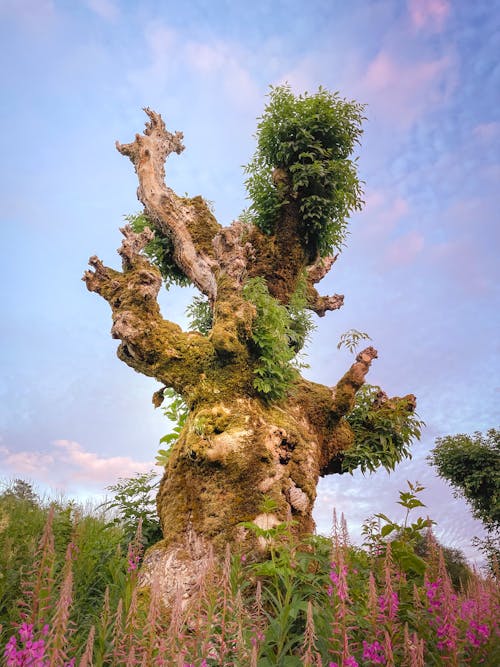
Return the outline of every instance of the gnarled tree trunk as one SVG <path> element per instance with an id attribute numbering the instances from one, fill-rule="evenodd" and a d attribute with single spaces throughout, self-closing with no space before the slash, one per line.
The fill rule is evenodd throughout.
<path id="1" fill-rule="evenodd" d="M 120 340 L 117 356 L 131 367 L 181 394 L 190 411 L 178 442 L 174 446 L 158 493 L 158 508 L 164 539 L 148 551 L 141 572 L 143 584 L 158 576 L 167 601 L 179 585 L 187 598 L 210 549 L 222 554 L 226 544 L 239 542 L 248 550 L 259 551 L 259 540 L 240 524 L 250 521 L 269 528 L 293 516 L 293 530 L 300 535 L 313 531 L 312 511 L 319 476 L 339 471 L 339 455 L 352 445 L 354 436 L 345 417 L 353 408 L 355 397 L 377 352 L 370 346 L 358 355 L 354 364 L 332 388 L 297 377 L 285 398 L 269 403 L 254 388 L 254 370 L 259 359 L 251 333 L 257 310 L 242 294 L 246 279 L 262 275 L 271 293 L 281 304 L 287 305 L 305 271 L 307 278 L 308 307 L 320 316 L 343 305 L 343 296 L 320 297 L 314 286 L 330 270 L 335 258 L 321 259 L 304 246 L 299 209 L 293 199 L 282 207 L 274 233 L 268 236 L 252 225 L 235 222 L 229 227 L 220 227 L 202 198 L 181 198 L 165 185 L 164 162 L 169 153 L 183 151 L 182 133 L 169 134 L 160 116 L 146 108 L 149 119 L 144 135 L 137 135 L 134 142 L 116 147 L 133 162 L 139 181 L 138 196 L 157 231 L 171 239 L 175 263 L 196 287 L 208 297 L 213 311 L 213 327 L 208 335 L 182 331 L 179 326 L 162 318 L 156 299 L 163 277 L 141 251 L 155 233 L 148 229 L 136 234 L 128 225 L 122 231 L 125 237 L 119 250 L 123 265 L 121 272 L 105 267 L 97 257 L 89 259 L 93 270 L 85 273 L 86 286 L 106 299 L 112 308 L 112 336 Z M 263 499 L 273 498 L 276 509 L 271 513 L 261 513 Z M 414 407 L 414 396 L 407 396 L 409 410 Z M 276 173 L 276 180 L 286 181 L 287 174 Z"/>

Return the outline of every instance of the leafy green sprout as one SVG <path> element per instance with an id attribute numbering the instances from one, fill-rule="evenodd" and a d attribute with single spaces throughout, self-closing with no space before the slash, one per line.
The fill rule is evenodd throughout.
<path id="1" fill-rule="evenodd" d="M 162 408 L 165 416 L 175 424 L 172 430 L 160 439 L 160 444 L 163 444 L 167 447 L 159 449 L 156 457 L 155 465 L 164 467 L 168 464 L 171 452 L 171 448 L 178 439 L 188 416 L 189 409 L 183 398 L 172 389 L 166 388 L 163 392 L 164 397 L 170 399 L 170 401 L 167 406 Z"/>
<path id="2" fill-rule="evenodd" d="M 261 277 L 249 279 L 243 288 L 243 294 L 246 299 L 255 305 L 257 312 L 252 328 L 252 339 L 259 356 L 259 360 L 255 368 L 253 385 L 260 395 L 267 400 L 279 400 L 285 396 L 296 377 L 298 364 L 293 362 L 297 353 L 304 345 L 307 338 L 313 327 L 312 318 L 306 310 L 306 296 L 305 281 L 301 281 L 288 306 L 283 305 L 270 295 L 265 279 Z"/>
<path id="3" fill-rule="evenodd" d="M 385 551 L 386 545 L 390 543 L 392 556 L 404 572 L 421 575 L 425 572 L 426 564 L 424 560 L 415 553 L 415 548 L 421 539 L 424 531 L 430 529 L 435 522 L 429 518 L 418 517 L 415 521 L 409 523 L 409 518 L 412 511 L 418 508 L 424 508 L 425 504 L 417 497 L 425 488 L 417 482 L 413 484 L 407 480 L 408 491 L 400 491 L 398 504 L 407 510 L 402 524 L 392 520 L 388 516 L 382 513 L 377 513 L 365 521 L 362 528 L 362 533 L 365 537 L 364 544 L 373 555 L 382 555 Z"/>
<path id="4" fill-rule="evenodd" d="M 213 313 L 208 300 L 204 296 L 196 295 L 186 309 L 186 313 L 190 323 L 190 329 L 197 331 L 203 335 L 207 335 L 213 327 Z"/>
<path id="5" fill-rule="evenodd" d="M 174 284 L 181 286 L 188 286 L 190 282 L 186 275 L 178 266 L 173 257 L 173 242 L 170 236 L 164 233 L 146 213 L 147 212 L 143 211 L 138 213 L 124 216 L 124 218 L 131 226 L 134 232 L 141 233 L 146 227 L 154 232 L 154 238 L 148 242 L 144 249 L 144 253 L 160 271 L 167 289 Z"/>
<path id="6" fill-rule="evenodd" d="M 362 340 L 372 340 L 370 336 L 366 332 L 361 332 L 355 329 L 350 329 L 342 334 L 337 345 L 337 349 L 344 347 L 351 353 L 355 353 L 359 345 Z"/>

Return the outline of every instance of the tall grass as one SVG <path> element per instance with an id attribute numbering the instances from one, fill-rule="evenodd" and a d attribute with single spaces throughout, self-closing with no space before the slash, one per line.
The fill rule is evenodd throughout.
<path id="1" fill-rule="evenodd" d="M 222 563 L 212 557 L 200 575 L 195 593 L 186 607 L 180 595 L 167 611 L 162 605 L 156 582 L 145 592 L 137 584 L 141 544 L 140 531 L 128 549 L 123 549 L 120 530 L 100 516 L 83 516 L 72 507 L 25 505 L 23 499 L 1 499 L 0 559 L 2 568 L 2 651 L 6 667 L 33 666 L 144 666 L 203 667 L 216 666 L 284 667 L 303 666 L 352 667 L 378 664 L 399 667 L 421 667 L 432 665 L 497 667 L 500 663 L 499 610 L 499 586 L 495 579 L 470 573 L 466 586 L 453 585 L 442 553 L 428 528 L 423 570 L 417 560 L 399 560 L 387 536 L 380 535 L 375 548 L 363 549 L 351 546 L 344 523 L 335 521 L 331 539 L 316 536 L 297 542 L 286 524 L 263 532 L 268 544 L 268 559 L 255 563 L 249 554 L 228 550 Z"/>

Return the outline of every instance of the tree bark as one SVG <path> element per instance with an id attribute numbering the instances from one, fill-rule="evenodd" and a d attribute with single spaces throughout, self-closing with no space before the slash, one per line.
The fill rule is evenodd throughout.
<path id="1" fill-rule="evenodd" d="M 154 378 L 182 395 L 190 410 L 179 440 L 173 447 L 158 493 L 158 508 L 164 539 L 147 551 L 140 578 L 145 586 L 154 578 L 159 581 L 166 601 L 170 600 L 179 586 L 187 601 L 197 583 L 197 576 L 212 551 L 221 555 L 229 542 L 257 556 L 266 546 L 241 524 L 247 521 L 268 529 L 292 517 L 292 531 L 301 536 L 314 530 L 312 511 L 319 477 L 338 470 L 338 455 L 353 445 L 354 435 L 345 417 L 352 410 L 356 396 L 377 353 L 371 346 L 363 351 L 335 386 L 328 387 L 297 377 L 286 397 L 271 404 L 260 397 L 253 384 L 258 355 L 251 337 L 256 308 L 243 297 L 242 289 L 248 277 L 263 276 L 272 295 L 286 306 L 302 275 L 306 275 L 308 307 L 319 315 L 342 306 L 343 296 L 321 297 L 314 287 L 329 271 L 336 258 L 313 258 L 301 242 L 297 221 L 298 211 L 293 203 L 283 209 L 274 234 L 266 235 L 251 225 L 236 222 L 222 229 L 201 198 L 179 198 L 164 182 L 164 162 L 169 153 L 183 151 L 182 133 L 170 134 L 158 114 L 146 108 L 149 118 L 144 135 L 136 135 L 134 142 L 116 147 L 134 163 L 139 182 L 138 196 L 156 227 L 173 241 L 175 263 L 210 301 L 215 321 L 209 335 L 182 331 L 179 326 L 162 318 L 156 299 L 163 277 L 141 251 L 154 235 L 149 228 L 138 235 L 128 226 L 121 230 L 125 237 L 118 252 L 122 258 L 122 272 L 104 266 L 96 256 L 89 260 L 93 269 L 83 275 L 88 289 L 107 299 L 112 311 L 112 336 L 120 341 L 117 356 L 135 370 Z M 263 513 L 261 504 L 270 497 L 276 509 Z M 157 391 L 153 402 L 160 404 Z"/>

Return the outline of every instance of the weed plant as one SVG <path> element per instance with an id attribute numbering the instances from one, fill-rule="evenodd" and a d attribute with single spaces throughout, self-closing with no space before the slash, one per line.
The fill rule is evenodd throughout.
<path id="1" fill-rule="evenodd" d="M 25 504 L 26 499 L 1 497 L 2 529 L 2 652 L 6 667 L 72 667 L 109 666 L 236 667 L 305 666 L 348 667 L 380 665 L 411 667 L 434 665 L 497 667 L 500 655 L 499 616 L 500 605 L 498 581 L 467 570 L 466 581 L 452 583 L 443 554 L 430 531 L 430 521 L 411 520 L 411 511 L 420 505 L 418 485 L 412 485 L 400 494 L 400 503 L 408 510 L 402 526 L 381 514 L 365 523 L 365 548 L 351 546 L 344 519 L 334 521 L 332 538 L 313 536 L 299 542 L 292 537 L 289 522 L 265 531 L 252 523 L 247 526 L 267 542 L 268 558 L 257 562 L 248 553 L 227 550 L 222 563 L 210 556 L 188 606 L 179 595 L 168 610 L 163 607 L 156 582 L 147 592 L 138 586 L 138 575 L 143 549 L 140 526 L 126 553 L 120 548 L 121 530 L 101 517 L 80 515 L 72 506 Z"/>

